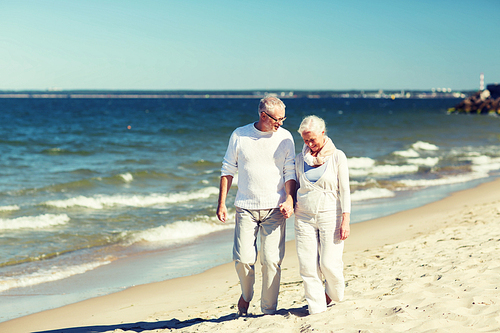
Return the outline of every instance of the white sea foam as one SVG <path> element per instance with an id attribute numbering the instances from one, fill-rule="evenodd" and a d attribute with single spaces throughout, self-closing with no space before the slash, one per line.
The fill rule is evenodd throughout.
<path id="1" fill-rule="evenodd" d="M 492 157 L 484 155 L 478 155 L 480 156 L 475 156 L 467 158 L 474 164 L 477 165 L 494 165 L 494 166 L 498 165 L 499 162 L 500 164 L 500 157 Z"/>
<path id="2" fill-rule="evenodd" d="M 494 170 L 500 170 L 500 157 L 492 157 L 480 154 L 476 152 L 471 152 L 465 157 L 461 157 L 460 160 L 465 161 L 470 161 L 472 164 L 471 169 L 475 172 L 483 173 L 487 173 Z"/>
<path id="3" fill-rule="evenodd" d="M 132 182 L 134 178 L 132 174 L 127 172 L 128 173 L 122 174 L 119 175 L 124 181 L 128 183 L 128 182 Z"/>
<path id="4" fill-rule="evenodd" d="M 395 193 L 387 189 L 383 188 L 370 188 L 372 189 L 361 190 L 355 191 L 355 192 L 351 194 L 351 200 L 354 201 L 360 201 L 379 198 L 383 198 L 394 197 Z"/>
<path id="5" fill-rule="evenodd" d="M 364 182 L 362 182 L 350 179 L 349 182 L 350 186 L 363 186 L 367 184 L 367 182 L 362 181 Z"/>
<path id="6" fill-rule="evenodd" d="M 45 205 L 61 208 L 66 208 L 78 206 L 95 209 L 102 209 L 106 207 L 119 206 L 146 207 L 161 204 L 171 204 L 207 198 L 214 194 L 218 194 L 218 189 L 215 187 L 208 187 L 192 192 L 184 192 L 169 194 L 132 195 L 114 195 L 110 196 L 104 195 L 98 195 L 91 197 L 80 196 L 64 200 L 45 201 Z"/>
<path id="7" fill-rule="evenodd" d="M 19 210 L 20 208 L 19 206 L 15 205 L 11 205 L 7 206 L 0 206 L 0 211 L 12 211 Z"/>
<path id="8" fill-rule="evenodd" d="M 65 214 L 44 214 L 37 216 L 27 216 L 11 219 L 0 219 L 0 230 L 30 229 L 38 229 L 50 227 L 58 225 L 63 225 L 70 221 L 70 218 Z"/>
<path id="9" fill-rule="evenodd" d="M 38 284 L 60 280 L 67 278 L 71 276 L 84 273 L 103 265 L 109 264 L 112 261 L 103 261 L 101 262 L 96 262 L 73 266 L 67 266 L 61 267 L 55 266 L 49 269 L 43 269 L 33 273 L 20 276 L 4 277 L 0 280 L 0 292 L 15 288 L 32 286 Z"/>
<path id="10" fill-rule="evenodd" d="M 416 173 L 418 170 L 418 165 L 378 165 L 373 167 L 364 169 L 356 169 L 354 168 L 349 170 L 350 175 L 356 177 L 366 176 L 371 175 L 388 175 L 407 174 Z"/>
<path id="11" fill-rule="evenodd" d="M 464 160 L 468 160 L 472 162 L 473 164 L 478 165 L 482 165 L 489 164 L 491 163 L 493 159 L 491 157 L 484 155 L 476 155 L 474 156 L 469 156 L 465 158 L 464 159 Z"/>
<path id="12" fill-rule="evenodd" d="M 421 150 L 432 151 L 439 150 L 439 147 L 433 144 L 421 141 L 418 141 L 412 145 L 412 148 L 417 150 Z"/>
<path id="13" fill-rule="evenodd" d="M 450 176 L 446 176 L 438 179 L 427 179 L 405 180 L 399 181 L 404 185 L 412 187 L 426 187 L 462 183 L 474 180 L 489 177 L 488 172 L 495 170 L 500 170 L 500 158 L 494 158 L 476 153 L 472 153 L 466 157 L 462 157 L 461 160 L 470 161 L 472 164 L 471 168 L 472 172 Z"/>
<path id="14" fill-rule="evenodd" d="M 213 232 L 234 227 L 234 224 L 225 223 L 227 224 L 207 222 L 199 222 L 179 221 L 166 225 L 146 230 L 133 234 L 129 239 L 130 244 L 143 241 L 150 242 L 161 242 L 175 244 L 184 242 L 200 236 L 209 234 Z"/>
<path id="15" fill-rule="evenodd" d="M 426 166 L 434 166 L 438 164 L 439 160 L 439 158 L 437 157 L 429 157 L 425 158 L 411 158 L 406 161 L 410 164 Z"/>
<path id="16" fill-rule="evenodd" d="M 386 175 L 405 174 L 410 173 L 414 173 L 418 171 L 418 166 L 414 165 L 380 165 L 373 167 L 370 174 Z"/>
<path id="17" fill-rule="evenodd" d="M 500 162 L 498 163 L 493 163 L 486 165 L 476 165 L 472 166 L 472 170 L 476 172 L 487 173 L 490 171 L 499 170 L 500 170 Z"/>
<path id="18" fill-rule="evenodd" d="M 375 160 L 367 157 L 351 157 L 353 158 L 348 158 L 348 165 L 349 169 L 363 169 L 372 167 L 375 163 Z"/>
<path id="19" fill-rule="evenodd" d="M 359 177 L 371 175 L 393 175 L 410 173 L 414 173 L 418 171 L 418 165 L 375 165 L 376 161 L 373 159 L 366 157 L 354 157 L 354 158 L 348 158 L 349 174 L 354 177 Z"/>
<path id="20" fill-rule="evenodd" d="M 472 168 L 473 171 L 478 172 L 487 173 L 494 170 L 500 170 L 500 159 L 491 159 L 488 164 L 483 164 L 473 165 Z M 497 160 L 496 162 L 494 161 Z"/>
<path id="21" fill-rule="evenodd" d="M 411 158 L 419 157 L 420 155 L 418 152 L 413 149 L 409 148 L 411 149 L 400 151 L 396 151 L 392 153 L 395 155 L 397 155 L 402 157 Z"/>

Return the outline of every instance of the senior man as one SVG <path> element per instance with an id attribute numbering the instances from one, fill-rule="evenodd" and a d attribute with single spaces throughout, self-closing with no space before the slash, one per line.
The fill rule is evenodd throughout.
<path id="1" fill-rule="evenodd" d="M 293 214 L 293 198 L 296 182 L 294 163 L 295 151 L 293 138 L 290 132 L 281 127 L 285 119 L 285 104 L 277 97 L 266 97 L 260 101 L 258 109 L 259 121 L 236 129 L 231 135 L 226 153 L 222 164 L 217 216 L 220 221 L 225 222 L 227 218 L 226 198 L 235 174 L 238 173 L 238 188 L 234 204 L 236 209 L 233 257 L 240 282 L 242 294 L 238 302 L 238 315 L 247 315 L 249 304 L 253 297 L 255 277 L 255 264 L 257 260 L 257 236 L 260 231 L 262 274 L 261 312 L 265 314 L 272 314 L 276 311 L 280 284 L 281 266 L 285 250 L 285 239 L 286 219 Z"/>

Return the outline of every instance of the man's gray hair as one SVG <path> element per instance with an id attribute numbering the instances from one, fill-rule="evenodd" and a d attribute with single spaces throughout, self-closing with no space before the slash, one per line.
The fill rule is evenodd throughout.
<path id="1" fill-rule="evenodd" d="M 270 112 L 274 114 L 274 112 L 273 112 L 276 108 L 280 109 L 285 110 L 285 105 L 279 98 L 271 96 L 269 96 L 260 100 L 258 111 L 259 115 L 263 112 Z"/>
<path id="2" fill-rule="evenodd" d="M 298 131 L 301 135 L 305 132 L 312 132 L 318 134 L 322 133 L 324 131 L 326 135 L 326 128 L 325 121 L 321 118 L 314 115 L 311 115 L 304 118 L 299 127 Z"/>

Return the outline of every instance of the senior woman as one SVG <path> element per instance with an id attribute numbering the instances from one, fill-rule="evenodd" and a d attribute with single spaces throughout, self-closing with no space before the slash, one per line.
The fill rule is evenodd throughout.
<path id="1" fill-rule="evenodd" d="M 326 311 L 327 305 L 333 301 L 341 301 L 344 296 L 344 284 L 342 255 L 344 245 L 343 241 L 350 235 L 350 210 L 351 206 L 348 169 L 346 156 L 342 151 L 336 148 L 331 139 L 326 136 L 325 121 L 317 116 L 307 116 L 301 123 L 298 131 L 304 140 L 303 151 L 296 156 L 295 164 L 297 179 L 297 200 L 295 210 L 295 222 L 296 244 L 301 276 L 303 280 L 309 313 L 314 314 Z M 322 275 L 325 281 L 324 287 Z"/>

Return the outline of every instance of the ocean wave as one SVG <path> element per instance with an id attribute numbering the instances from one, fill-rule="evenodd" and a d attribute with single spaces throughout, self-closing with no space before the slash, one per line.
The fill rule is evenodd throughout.
<path id="1" fill-rule="evenodd" d="M 359 177 L 371 175 L 390 175 L 407 174 L 416 173 L 418 170 L 418 165 L 377 165 L 372 167 L 364 169 L 359 169 L 353 168 L 349 170 L 349 174 L 354 177 Z"/>
<path id="2" fill-rule="evenodd" d="M 411 148 L 406 150 L 401 151 L 397 151 L 393 152 L 393 154 L 399 156 L 408 158 L 412 158 L 419 157 L 420 155 L 418 152 Z"/>
<path id="3" fill-rule="evenodd" d="M 427 166 L 431 167 L 437 165 L 439 162 L 439 158 L 437 157 L 428 157 L 426 158 L 409 158 L 407 161 L 407 163 L 415 165 Z"/>
<path id="4" fill-rule="evenodd" d="M 214 187 L 208 187 L 192 192 L 183 192 L 171 194 L 132 195 L 98 195 L 91 197 L 80 196 L 63 200 L 56 200 L 44 202 L 44 205 L 60 208 L 81 207 L 96 209 L 104 209 L 105 207 L 120 206 L 143 207 L 152 206 L 160 204 L 170 204 L 190 201 L 193 200 L 204 199 L 218 193 L 218 188 Z"/>
<path id="5" fill-rule="evenodd" d="M 136 171 L 130 174 L 135 178 L 148 179 L 182 179 L 182 177 L 174 175 L 173 173 L 164 173 L 156 171 L 150 170 L 144 170 L 140 171 Z"/>
<path id="6" fill-rule="evenodd" d="M 15 276 L 3 277 L 0 281 L 0 292 L 15 288 L 32 286 L 43 283 L 61 280 L 71 276 L 81 274 L 99 267 L 110 263 L 112 261 L 106 260 L 105 261 L 95 262 L 78 265 L 61 267 L 55 266 L 48 269 L 42 269 L 36 272 L 19 276 Z"/>
<path id="7" fill-rule="evenodd" d="M 421 150 L 432 151 L 439 150 L 439 147 L 433 144 L 422 141 L 418 141 L 411 145 L 412 149 Z"/>
<path id="8" fill-rule="evenodd" d="M 366 157 L 351 157 L 353 158 L 348 158 L 348 165 L 349 169 L 360 169 L 369 168 L 375 165 L 376 160 Z"/>
<path id="9" fill-rule="evenodd" d="M 395 193 L 394 192 L 384 188 L 369 188 L 371 189 L 362 190 L 358 190 L 351 194 L 351 200 L 354 201 L 360 201 L 379 198 L 385 198 L 394 197 Z"/>
<path id="10" fill-rule="evenodd" d="M 500 169 L 500 158 L 496 157 L 495 159 L 489 156 L 481 155 L 479 156 L 466 158 L 466 160 L 472 161 L 470 162 L 474 165 L 471 166 L 472 170 L 476 172 L 487 172 Z"/>
<path id="11" fill-rule="evenodd" d="M 19 206 L 15 205 L 10 205 L 6 206 L 0 206 L 0 211 L 12 211 L 19 210 L 20 208 Z"/>
<path id="12" fill-rule="evenodd" d="M 32 229 L 40 229 L 65 224 L 71 220 L 66 214 L 44 214 L 37 216 L 28 216 L 11 219 L 0 219 L 0 230 Z"/>
<path id="13" fill-rule="evenodd" d="M 89 189 L 98 187 L 102 184 L 109 184 L 109 185 L 122 187 L 124 183 L 129 183 L 136 180 L 141 180 L 146 181 L 151 180 L 176 179 L 180 179 L 181 177 L 169 174 L 145 170 L 147 171 L 126 172 L 105 177 L 90 177 L 75 181 L 50 185 L 39 188 L 29 188 L 21 190 L 17 192 L 19 195 L 23 195 L 27 193 L 48 191 L 49 192 L 75 192 L 81 189 Z M 86 176 L 94 176 L 97 172 L 87 169 L 79 169 L 71 172 L 71 173 L 80 174 Z"/>
<path id="14" fill-rule="evenodd" d="M 133 175 L 131 173 L 127 172 L 128 173 L 121 174 L 119 175 L 124 181 L 128 183 L 133 181 L 134 179 Z"/>
<path id="15" fill-rule="evenodd" d="M 376 165 L 376 161 L 374 159 L 367 157 L 354 157 L 348 159 L 349 174 L 354 177 L 359 177 L 371 175 L 396 175 L 401 174 L 414 173 L 418 171 L 418 165 L 400 165 L 386 164 Z"/>
<path id="16" fill-rule="evenodd" d="M 181 164 L 179 168 L 194 169 L 205 170 L 208 168 L 213 168 L 220 169 L 220 162 L 216 162 L 208 161 L 201 159 L 194 162 Z"/>
<path id="17" fill-rule="evenodd" d="M 42 152 L 43 154 L 59 156 L 60 155 L 76 155 L 87 156 L 92 155 L 92 153 L 88 151 L 71 151 L 66 149 L 58 148 L 52 148 L 48 149 L 44 149 Z"/>
<path id="18" fill-rule="evenodd" d="M 197 237 L 205 235 L 218 231 L 226 229 L 233 228 L 234 224 L 229 223 L 225 224 L 209 222 L 200 222 L 179 221 L 166 225 L 142 231 L 129 236 L 128 241 L 129 244 L 140 242 L 160 242 L 174 244 L 182 243 Z M 207 221 L 211 219 L 207 217 Z"/>

